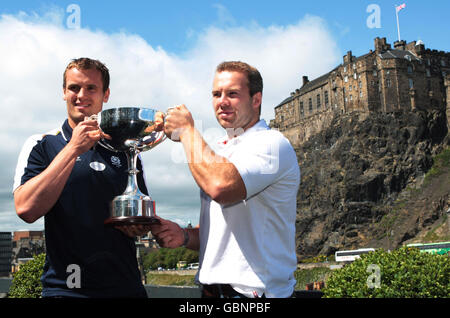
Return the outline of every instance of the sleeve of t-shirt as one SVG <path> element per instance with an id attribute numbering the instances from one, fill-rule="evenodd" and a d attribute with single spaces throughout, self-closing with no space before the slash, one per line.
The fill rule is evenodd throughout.
<path id="1" fill-rule="evenodd" d="M 293 162 L 293 154 L 295 158 L 291 144 L 283 137 L 276 133 L 268 131 L 264 133 L 259 133 L 257 137 L 249 138 L 243 141 L 229 159 L 230 162 L 234 164 L 244 182 L 247 193 L 247 199 L 263 190 L 284 176 L 291 165 L 296 163 L 296 158 Z"/>
<path id="2" fill-rule="evenodd" d="M 47 157 L 44 152 L 40 140 L 40 138 L 36 136 L 31 136 L 25 143 L 21 150 L 16 167 L 14 180 L 13 193 L 18 187 L 39 174 L 47 168 L 49 164 Z"/>

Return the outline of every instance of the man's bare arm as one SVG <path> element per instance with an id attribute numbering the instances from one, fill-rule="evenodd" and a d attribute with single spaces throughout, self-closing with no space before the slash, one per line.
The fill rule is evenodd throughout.
<path id="1" fill-rule="evenodd" d="M 231 204 L 245 199 L 246 195 L 246 190 L 245 185 L 236 167 L 229 161 L 225 158 L 216 154 L 207 144 L 201 135 L 195 127 L 191 114 L 185 106 L 181 105 L 170 111 L 166 119 L 164 128 L 167 135 L 174 141 L 181 141 L 187 157 L 190 170 L 199 187 L 214 200 L 221 204 Z"/>
<path id="2" fill-rule="evenodd" d="M 29 180 L 14 191 L 14 200 L 18 216 L 28 223 L 32 223 L 44 215 L 51 209 L 58 199 L 65 185 L 79 155 L 85 152 L 93 146 L 95 142 L 100 139 L 100 133 L 94 121 L 86 121 L 81 123 L 74 128 L 71 140 L 54 159 L 48 167 L 43 172 Z"/>

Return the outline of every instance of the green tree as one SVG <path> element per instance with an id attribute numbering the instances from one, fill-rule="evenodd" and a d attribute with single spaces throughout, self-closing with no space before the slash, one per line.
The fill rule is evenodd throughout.
<path id="1" fill-rule="evenodd" d="M 417 248 L 403 247 L 390 253 L 381 249 L 361 256 L 361 258 L 333 272 L 327 281 L 323 296 L 328 298 L 337 297 L 358 297 L 362 298 L 373 297 L 385 298 L 426 297 L 450 297 L 450 258 L 445 255 L 437 255 L 421 252 Z"/>
<path id="2" fill-rule="evenodd" d="M 40 279 L 43 272 L 43 268 L 45 260 L 45 254 L 41 254 L 36 256 L 31 260 L 24 264 L 20 266 L 20 270 L 14 274 L 12 283 L 9 290 L 8 297 L 13 298 L 41 298 L 42 286 Z"/>
<path id="3" fill-rule="evenodd" d="M 173 249 L 161 248 L 156 251 L 146 254 L 143 258 L 143 264 L 145 270 L 155 270 L 159 267 L 167 268 L 175 268 L 178 261 L 185 261 L 188 263 L 198 262 L 198 252 L 194 251 L 188 249 L 183 247 Z"/>

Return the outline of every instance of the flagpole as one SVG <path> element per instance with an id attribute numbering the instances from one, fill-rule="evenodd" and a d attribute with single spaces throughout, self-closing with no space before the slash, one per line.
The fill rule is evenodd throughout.
<path id="1" fill-rule="evenodd" d="M 397 22 L 398 38 L 399 43 L 401 39 L 400 36 L 399 21 L 398 12 L 399 10 L 397 9 L 397 5 L 395 5 L 396 17 Z"/>

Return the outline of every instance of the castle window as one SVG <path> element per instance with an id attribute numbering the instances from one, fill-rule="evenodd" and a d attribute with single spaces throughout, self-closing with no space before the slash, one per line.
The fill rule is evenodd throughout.
<path id="1" fill-rule="evenodd" d="M 311 113 L 313 109 L 312 102 L 312 98 L 309 98 L 309 112 Z"/>
<path id="2" fill-rule="evenodd" d="M 427 61 L 427 65 L 430 66 L 431 66 L 431 61 L 428 57 Z"/>
<path id="3" fill-rule="evenodd" d="M 364 97 L 363 96 L 363 92 L 361 90 L 360 92 L 360 98 Z"/>
<path id="4" fill-rule="evenodd" d="M 363 82 L 359 81 L 359 88 L 362 89 L 362 83 Z"/>
<path id="5" fill-rule="evenodd" d="M 408 66 L 407 69 L 407 71 L 410 75 L 413 71 L 412 66 Z"/>
<path id="6" fill-rule="evenodd" d="M 441 61 L 441 66 L 446 66 L 445 60 L 443 58 Z"/>
<path id="7" fill-rule="evenodd" d="M 328 93 L 328 91 L 325 91 L 324 94 L 324 99 L 325 107 L 327 107 L 329 102 Z"/>
<path id="8" fill-rule="evenodd" d="M 346 72 L 347 72 L 347 67 L 345 65 L 343 71 Z"/>
<path id="9" fill-rule="evenodd" d="M 320 109 L 321 105 L 320 94 L 317 94 L 317 109 Z"/>
<path id="10" fill-rule="evenodd" d="M 387 87 L 391 87 L 391 80 L 389 79 L 387 79 L 386 82 Z"/>
<path id="11" fill-rule="evenodd" d="M 413 79 L 409 78 L 409 88 L 412 89 L 414 88 L 414 84 Z"/>
<path id="12" fill-rule="evenodd" d="M 377 76 L 377 71 L 375 70 L 373 70 L 373 76 L 377 77 L 375 76 Z"/>
<path id="13" fill-rule="evenodd" d="M 355 80 L 356 78 L 357 80 L 357 74 L 355 72 L 353 76 Z"/>
<path id="14" fill-rule="evenodd" d="M 356 67 L 356 64 L 354 62 L 353 64 L 353 68 L 355 71 Z"/>
<path id="15" fill-rule="evenodd" d="M 348 80 L 348 76 L 345 76 L 344 78 L 344 82 L 346 82 L 347 84 Z"/>
<path id="16" fill-rule="evenodd" d="M 426 75 L 427 77 L 431 77 L 431 74 L 430 69 L 427 68 L 426 71 Z"/>
<path id="17" fill-rule="evenodd" d="M 352 102 L 352 95 L 350 95 L 350 99 Z"/>
<path id="18" fill-rule="evenodd" d="M 349 91 L 352 91 L 352 85 L 349 86 Z"/>

